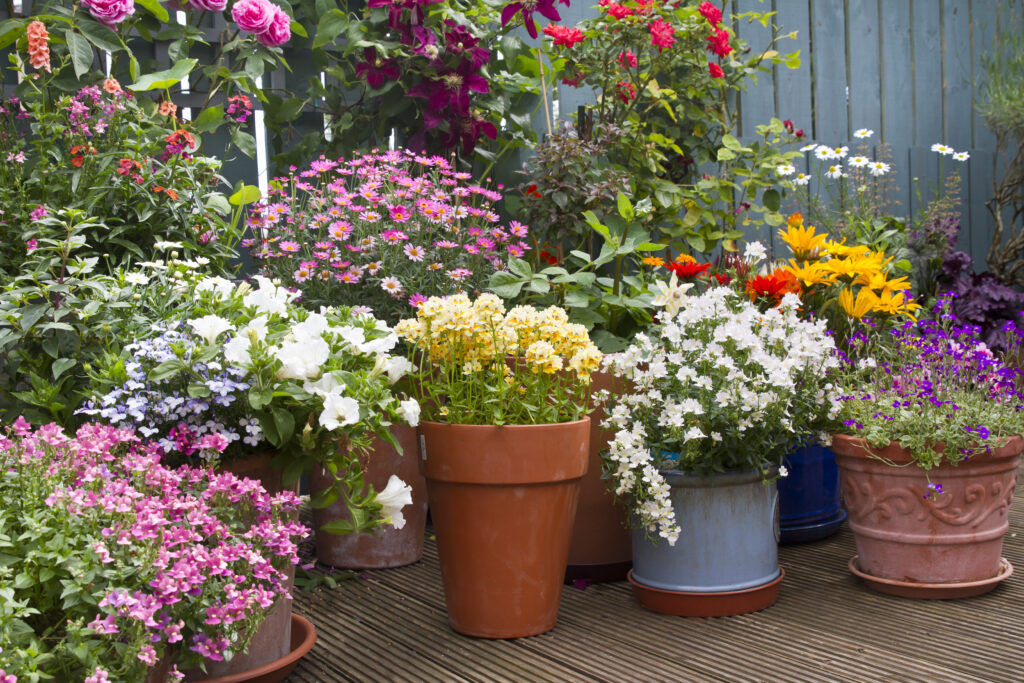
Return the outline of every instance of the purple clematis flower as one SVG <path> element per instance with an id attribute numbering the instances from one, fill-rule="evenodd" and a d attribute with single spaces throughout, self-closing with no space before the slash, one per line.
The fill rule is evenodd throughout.
<path id="1" fill-rule="evenodd" d="M 536 39 L 538 35 L 536 24 L 533 18 L 533 13 L 537 12 L 551 21 L 556 22 L 562 20 L 555 6 L 555 0 L 522 0 L 507 5 L 503 10 L 501 16 L 501 23 L 504 27 L 516 13 L 521 13 L 524 25 L 532 38 Z M 569 5 L 569 0 L 559 0 L 562 4 Z"/>

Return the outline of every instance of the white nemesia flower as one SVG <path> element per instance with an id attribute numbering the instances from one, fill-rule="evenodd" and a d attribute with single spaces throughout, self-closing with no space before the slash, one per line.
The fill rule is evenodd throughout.
<path id="1" fill-rule="evenodd" d="M 230 322 L 225 319 L 215 315 L 208 315 L 200 318 L 187 320 L 188 323 L 195 331 L 208 345 L 213 344 L 216 338 L 223 332 L 234 329 Z"/>
<path id="2" fill-rule="evenodd" d="M 410 426 L 416 427 L 419 423 L 420 413 L 420 404 L 414 399 L 411 398 L 400 402 L 399 407 L 399 412 L 403 420 Z"/>
<path id="3" fill-rule="evenodd" d="M 793 181 L 796 185 L 803 186 L 807 186 L 810 180 L 810 176 L 804 173 L 800 172 L 796 176 Z"/>
<path id="4" fill-rule="evenodd" d="M 873 136 L 874 131 L 866 128 L 860 128 L 853 133 L 854 137 L 860 139 L 864 139 Z"/>
<path id="5" fill-rule="evenodd" d="M 752 241 L 747 244 L 744 253 L 744 259 L 749 263 L 756 263 L 766 258 L 767 256 L 767 251 L 763 244 L 759 241 Z"/>
<path id="6" fill-rule="evenodd" d="M 970 154 L 966 151 L 961 152 L 957 152 L 952 155 L 953 159 L 957 161 L 966 161 L 970 158 Z"/>
<path id="7" fill-rule="evenodd" d="M 793 174 L 796 170 L 794 166 L 790 164 L 779 165 L 776 169 L 776 173 L 781 176 L 788 176 Z"/>
<path id="8" fill-rule="evenodd" d="M 323 410 L 319 417 L 319 424 L 331 432 L 341 427 L 354 424 L 359 421 L 359 404 L 355 399 L 343 396 L 339 393 L 329 393 L 323 399 Z"/>
<path id="9" fill-rule="evenodd" d="M 391 475 L 384 490 L 377 493 L 375 500 L 382 505 L 381 516 L 385 523 L 389 523 L 396 529 L 402 529 L 406 523 L 401 511 L 403 507 L 412 503 L 412 488 L 395 475 Z"/>
<path id="10" fill-rule="evenodd" d="M 860 155 L 849 158 L 847 162 L 851 167 L 858 168 L 865 167 L 870 163 L 870 159 Z"/>
<path id="11" fill-rule="evenodd" d="M 784 465 L 780 465 L 779 470 L 779 477 L 784 478 L 788 476 L 788 470 Z"/>
<path id="12" fill-rule="evenodd" d="M 931 151 L 936 152 L 942 155 L 950 155 L 954 154 L 955 150 L 947 145 L 940 143 L 936 143 L 931 146 Z"/>

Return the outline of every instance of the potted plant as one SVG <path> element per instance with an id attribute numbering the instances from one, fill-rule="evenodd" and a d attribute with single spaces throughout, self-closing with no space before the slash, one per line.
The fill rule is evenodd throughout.
<path id="1" fill-rule="evenodd" d="M 249 246 L 265 273 L 301 293 L 299 304 L 316 311 L 321 305 L 368 307 L 379 318 L 391 324 L 413 312 L 426 297 L 478 290 L 496 268 L 501 268 L 509 254 L 521 256 L 529 249 L 526 226 L 513 221 L 505 225 L 498 218 L 501 194 L 480 186 L 444 159 L 402 149 L 361 154 L 349 159 L 313 161 L 307 170 L 273 181 L 266 202 L 255 207 L 249 222 L 263 238 Z M 403 529 L 341 537 L 324 532 L 325 525 L 349 518 L 344 506 L 316 507 L 314 511 L 318 557 L 327 564 L 352 568 L 401 566 L 416 561 L 422 556 L 426 509 L 425 490 L 414 459 L 402 457 L 401 453 L 416 448 L 413 428 L 396 424 L 391 431 L 399 450 L 382 440 L 369 450 L 363 464 L 368 479 L 380 486 L 394 473 L 413 484 L 414 501 L 409 511 L 409 522 Z M 314 470 L 310 485 L 316 492 L 331 480 L 325 471 Z"/>
<path id="2" fill-rule="evenodd" d="M 1017 387 L 1019 371 L 1005 365 L 978 339 L 978 327 L 957 324 L 949 309 L 950 295 L 944 295 L 935 308 L 935 320 L 907 324 L 883 337 L 862 333 L 852 338 L 842 383 L 841 407 L 832 446 L 842 475 L 842 489 L 858 551 L 849 568 L 875 590 L 907 597 L 952 598 L 979 594 L 994 589 L 1013 569 L 1000 555 L 1022 449 L 1020 418 L 1024 405 Z M 1011 325 L 1008 331 L 1019 344 L 1022 334 Z"/>
<path id="3" fill-rule="evenodd" d="M 151 264 L 149 276 L 138 272 L 133 280 L 151 290 L 178 289 L 179 305 L 154 325 L 154 336 L 130 343 L 94 371 L 95 396 L 77 412 L 121 426 L 130 426 L 161 444 L 168 462 L 213 466 L 257 479 L 273 492 L 295 487 L 299 475 L 319 465 L 330 472 L 331 482 L 319 495 L 319 500 L 340 500 L 349 510 L 348 519 L 329 526 L 336 533 L 369 532 L 382 525 L 402 526 L 401 508 L 411 500 L 409 487 L 395 476 L 378 492 L 366 482 L 358 458 L 376 438 L 389 439 L 391 421 L 418 422 L 418 404 L 393 393 L 390 386 L 406 369 L 408 362 L 387 354 L 398 339 L 388 327 L 371 316 L 354 314 L 348 309 L 327 309 L 315 314 L 292 304 L 295 295 L 263 278 L 256 278 L 256 287 L 198 275 L 174 258 L 166 264 Z M 278 623 L 266 625 L 268 643 L 255 647 L 244 667 L 255 668 L 289 650 L 289 620 L 283 608 Z M 217 453 L 199 446 L 214 436 L 224 442 Z M 144 316 L 152 311 L 133 311 L 128 315 Z"/>
<path id="4" fill-rule="evenodd" d="M 420 465 L 426 478 L 450 624 L 458 633 L 487 638 L 513 638 L 543 633 L 555 627 L 580 479 L 586 471 L 589 433 L 588 404 L 589 377 L 601 360 L 584 327 L 569 323 L 563 309 L 519 306 L 507 312 L 497 296 L 485 293 L 472 302 L 465 294 L 427 299 L 418 309 L 416 318 L 403 320 L 394 329 L 410 344 L 419 369 L 418 390 L 425 418 L 421 423 Z"/>
<path id="5" fill-rule="evenodd" d="M 762 311 L 748 298 L 727 287 L 713 287 L 694 297 L 685 294 L 692 284 L 679 285 L 674 276 L 657 300 L 666 308 L 658 317 L 660 325 L 607 362 L 614 374 L 630 382 L 630 390 L 612 399 L 608 413 L 615 435 L 604 463 L 618 494 L 628 501 L 635 522 L 633 569 L 629 578 L 642 605 L 657 611 L 688 616 L 720 616 L 762 609 L 775 602 L 783 575 L 777 560 L 778 537 L 775 478 L 786 473 L 780 461 L 792 446 L 814 430 L 830 408 L 825 373 L 838 362 L 832 357 L 833 343 L 822 322 L 806 322 L 798 316 L 799 299 L 792 293 L 783 296 L 778 307 Z"/>
<path id="6" fill-rule="evenodd" d="M 18 580 L 5 582 L 4 609 L 0 610 L 0 669 L 33 681 L 37 677 L 71 681 L 142 680 L 161 667 L 161 680 L 182 680 L 181 670 L 193 665 L 228 660 L 245 649 L 279 596 L 289 597 L 288 568 L 298 562 L 296 543 L 309 532 L 293 518 L 300 500 L 293 493 L 270 494 L 256 483 L 225 472 L 212 477 L 207 470 L 185 466 L 173 470 L 161 463 L 161 446 L 141 440 L 131 429 L 87 423 L 72 437 L 53 424 L 35 429 L 21 418 L 0 438 L 0 494 L 6 502 L 0 511 L 6 571 Z M 305 652 L 312 646 L 312 628 L 299 616 L 291 618 L 311 634 Z M 214 452 L 218 446 L 211 437 L 200 447 Z"/>

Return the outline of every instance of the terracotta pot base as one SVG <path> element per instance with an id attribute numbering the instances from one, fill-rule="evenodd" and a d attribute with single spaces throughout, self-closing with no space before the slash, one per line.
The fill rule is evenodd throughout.
<path id="1" fill-rule="evenodd" d="M 565 583 L 571 583 L 575 581 L 585 581 L 597 583 L 621 581 L 626 580 L 628 574 L 632 567 L 632 560 L 628 561 L 596 564 L 569 564 L 566 568 Z"/>
<path id="2" fill-rule="evenodd" d="M 976 581 L 953 583 L 921 583 L 888 579 L 876 577 L 862 571 L 859 566 L 859 556 L 855 555 L 848 563 L 850 571 L 861 579 L 872 589 L 878 592 L 901 597 L 919 599 L 954 599 L 977 596 L 989 592 L 1014 573 L 1012 564 L 1004 558 L 1000 559 L 999 572 L 992 578 Z"/>
<path id="3" fill-rule="evenodd" d="M 205 680 L 200 683 L 280 683 L 293 671 L 299 660 L 311 650 L 317 640 L 316 631 L 312 623 L 301 615 L 291 614 L 291 651 L 285 656 L 257 668 L 230 675 Z"/>
<path id="4" fill-rule="evenodd" d="M 795 544 L 812 542 L 824 539 L 837 533 L 847 518 L 847 512 L 841 508 L 837 514 L 830 519 L 809 524 L 788 526 L 780 525 L 780 544 Z"/>
<path id="5" fill-rule="evenodd" d="M 641 606 L 652 611 L 676 616 L 697 617 L 718 617 L 738 615 L 762 610 L 774 604 L 778 598 L 781 583 L 785 576 L 785 571 L 780 567 L 780 575 L 770 582 L 756 587 L 743 590 L 723 592 L 693 592 L 671 591 L 645 586 L 634 581 L 630 570 L 628 579 Z"/>

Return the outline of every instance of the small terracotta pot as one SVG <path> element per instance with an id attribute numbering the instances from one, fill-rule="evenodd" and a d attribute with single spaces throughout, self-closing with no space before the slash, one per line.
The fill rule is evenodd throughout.
<path id="1" fill-rule="evenodd" d="M 427 485 L 450 624 L 456 632 L 486 638 L 513 638 L 539 634 L 553 629 L 556 623 L 580 481 L 587 468 L 590 421 L 586 418 L 573 423 L 509 426 L 455 425 L 427 422 L 420 424 L 423 448 L 420 463 Z"/>
<path id="2" fill-rule="evenodd" d="M 381 439 L 376 439 L 368 455 L 360 459 L 367 482 L 377 491 L 383 490 L 392 474 L 396 475 L 412 487 L 413 502 L 401 510 L 406 521 L 402 529 L 384 528 L 372 533 L 339 535 L 319 530 L 324 523 L 349 518 L 348 509 L 339 501 L 326 508 L 313 509 L 315 536 L 318 561 L 329 566 L 355 569 L 401 567 L 415 562 L 422 558 L 427 509 L 426 484 L 418 468 L 418 447 L 415 428 L 405 425 L 394 425 L 390 430 L 403 449 L 403 455 Z M 327 470 L 317 466 L 310 475 L 310 488 L 313 493 L 324 490 L 334 483 Z"/>
<path id="3" fill-rule="evenodd" d="M 590 415 L 590 442 L 587 472 L 581 481 L 578 507 L 570 545 L 566 580 L 613 581 L 624 580 L 632 566 L 632 536 L 628 524 L 628 511 L 625 505 L 614 496 L 602 474 L 601 452 L 606 450 L 615 433 L 610 430 L 602 429 L 600 425 L 606 415 L 600 407 L 595 407 Z M 593 397 L 603 389 L 613 393 L 622 391 L 625 383 L 609 373 L 596 371 L 591 378 L 591 407 L 595 406 Z"/>
<path id="4" fill-rule="evenodd" d="M 857 548 L 859 571 L 877 580 L 870 585 L 877 589 L 898 594 L 899 583 L 938 584 L 971 584 L 1007 573 L 1001 563 L 1003 537 L 1008 529 L 1008 518 L 1024 439 L 1018 436 L 989 454 L 979 454 L 955 466 L 945 463 L 929 471 L 928 478 L 913 462 L 910 453 L 895 443 L 881 450 L 871 449 L 862 439 L 836 434 L 832 445 L 841 473 L 843 495 Z M 943 492 L 926 497 L 928 479 L 942 486 Z M 988 591 L 998 583 L 986 584 Z M 923 597 L 918 590 L 914 597 Z"/>

